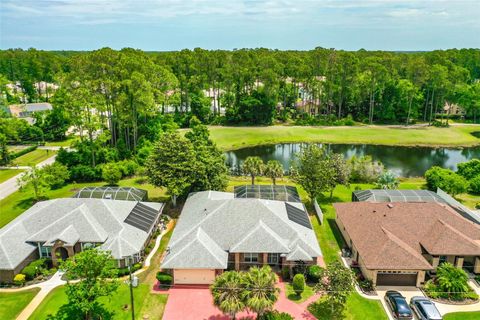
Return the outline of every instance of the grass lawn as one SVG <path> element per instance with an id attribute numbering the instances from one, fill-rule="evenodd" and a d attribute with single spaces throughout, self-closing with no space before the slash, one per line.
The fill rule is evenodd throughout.
<path id="1" fill-rule="evenodd" d="M 37 149 L 28 153 L 17 158 L 12 161 L 12 164 L 22 166 L 28 166 L 35 165 L 51 157 L 56 154 L 56 151 L 52 150 L 47 150 Z"/>
<path id="2" fill-rule="evenodd" d="M 1 183 L 23 172 L 25 170 L 15 169 L 0 169 L 0 183 Z"/>
<path id="3" fill-rule="evenodd" d="M 473 312 L 461 312 L 451 313 L 444 315 L 444 320 L 476 320 L 480 319 L 480 311 L 477 311 Z"/>
<path id="4" fill-rule="evenodd" d="M 9 196 L 1 200 L 0 201 L 0 212 L 2 213 L 0 216 L 0 228 L 8 223 L 33 205 L 34 201 L 31 190 L 27 189 L 24 191 L 18 191 L 13 193 Z M 168 198 L 164 189 L 155 187 L 147 183 L 143 183 L 142 179 L 136 178 L 130 178 L 119 181 L 119 186 L 130 186 L 144 189 L 148 191 L 150 200 L 155 201 L 161 201 Z M 92 183 L 82 183 L 68 184 L 58 189 L 46 191 L 46 199 L 52 199 L 64 197 L 70 197 L 80 189 L 87 186 L 102 186 L 106 184 L 103 182 L 96 182 Z"/>
<path id="5" fill-rule="evenodd" d="M 293 287 L 290 283 L 286 283 L 285 286 L 285 294 L 288 299 L 293 301 L 297 303 L 301 303 L 305 301 L 309 298 L 315 294 L 313 287 L 310 286 L 306 284 L 304 290 L 301 295 L 298 295 L 294 292 Z"/>
<path id="6" fill-rule="evenodd" d="M 136 319 L 143 319 L 148 313 L 149 319 L 161 319 L 168 295 L 159 294 L 150 294 L 150 284 L 141 284 L 136 288 L 134 288 L 135 316 Z M 110 311 L 114 312 L 114 319 L 125 320 L 131 319 L 130 298 L 129 287 L 125 284 L 121 284 L 117 292 L 111 298 L 101 298 L 100 302 L 104 304 L 105 308 Z M 62 306 L 67 304 L 67 297 L 65 293 L 65 287 L 61 286 L 54 289 L 42 302 L 30 317 L 29 319 L 36 320 L 43 320 L 47 319 L 49 315 L 55 314 Z"/>
<path id="7" fill-rule="evenodd" d="M 50 141 L 45 143 L 45 146 L 51 146 L 66 147 L 70 147 L 72 143 L 79 139 L 76 137 L 70 137 L 65 140 L 61 141 Z"/>
<path id="8" fill-rule="evenodd" d="M 40 290 L 39 288 L 36 288 L 23 291 L 10 293 L 0 293 L 0 314 L 2 320 L 14 320 L 20 313 L 30 302 Z"/>
<path id="9" fill-rule="evenodd" d="M 368 320 L 372 319 L 379 320 L 389 319 L 388 318 L 379 300 L 371 300 L 363 298 L 357 293 L 352 293 L 348 299 L 343 312 L 339 314 L 334 312 L 332 314 L 331 305 L 321 298 L 316 302 L 309 305 L 308 309 L 317 319 L 324 320 Z"/>
<path id="10" fill-rule="evenodd" d="M 480 144 L 480 140 L 470 133 L 480 130 L 480 126 L 473 125 L 471 126 L 454 126 L 447 128 L 427 127 L 406 129 L 401 127 L 373 126 L 331 127 L 284 126 L 249 127 L 231 127 L 213 126 L 209 127 L 212 138 L 222 150 L 231 150 L 251 146 L 269 144 L 295 142 L 315 142 L 338 143 L 393 145 L 420 146 L 471 146 Z"/>

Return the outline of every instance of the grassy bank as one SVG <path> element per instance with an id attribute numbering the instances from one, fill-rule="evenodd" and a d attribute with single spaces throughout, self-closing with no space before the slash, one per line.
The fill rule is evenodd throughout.
<path id="1" fill-rule="evenodd" d="M 444 320 L 476 320 L 480 319 L 480 311 L 477 311 L 473 312 L 459 312 L 446 314 L 444 317 Z"/>
<path id="2" fill-rule="evenodd" d="M 20 313 L 30 302 L 40 290 L 39 288 L 35 288 L 28 290 L 23 291 L 8 293 L 0 293 L 0 311 L 1 319 L 6 320 L 15 320 Z"/>
<path id="3" fill-rule="evenodd" d="M 470 133 L 480 131 L 480 126 L 474 126 L 454 126 L 447 128 L 425 127 L 406 128 L 400 127 L 374 126 L 334 127 L 311 127 L 289 126 L 249 127 L 226 127 L 214 126 L 210 127 L 210 132 L 213 139 L 222 150 L 232 150 L 251 146 L 280 143 L 307 142 L 313 142 L 365 144 L 392 145 L 417 146 L 450 146 L 455 147 L 480 145 L 480 140 Z"/>
<path id="4" fill-rule="evenodd" d="M 13 165 L 26 166 L 36 165 L 37 164 L 53 156 L 58 152 L 53 150 L 36 149 L 28 153 L 17 158 L 12 161 Z"/>
<path id="5" fill-rule="evenodd" d="M 0 169 L 0 183 L 1 183 L 23 172 L 25 170 L 9 169 Z"/>

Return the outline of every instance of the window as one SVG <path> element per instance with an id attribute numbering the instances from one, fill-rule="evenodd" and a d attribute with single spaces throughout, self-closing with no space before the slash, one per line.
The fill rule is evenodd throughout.
<path id="1" fill-rule="evenodd" d="M 246 262 L 255 263 L 253 262 L 258 262 L 258 253 L 245 253 L 244 256 L 244 261 Z"/>
<path id="2" fill-rule="evenodd" d="M 51 247 L 40 246 L 40 257 L 42 258 L 46 257 L 44 258 L 51 258 Z"/>
<path id="3" fill-rule="evenodd" d="M 279 254 L 277 253 L 268 253 L 268 256 L 267 261 L 268 259 L 268 264 L 278 264 L 279 260 Z"/>
<path id="4" fill-rule="evenodd" d="M 447 262 L 447 256 L 439 256 L 439 265 L 441 265 L 443 263 Z"/>

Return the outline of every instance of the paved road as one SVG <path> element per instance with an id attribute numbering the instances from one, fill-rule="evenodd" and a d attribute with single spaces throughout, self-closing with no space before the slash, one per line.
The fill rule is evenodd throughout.
<path id="1" fill-rule="evenodd" d="M 0 184 L 0 200 L 4 199 L 5 198 L 11 194 L 17 191 L 19 188 L 17 184 L 17 179 L 21 177 L 24 173 L 22 172 Z M 37 166 L 40 167 L 51 164 L 55 162 L 56 155 L 55 155 L 51 157 L 38 164 Z"/>

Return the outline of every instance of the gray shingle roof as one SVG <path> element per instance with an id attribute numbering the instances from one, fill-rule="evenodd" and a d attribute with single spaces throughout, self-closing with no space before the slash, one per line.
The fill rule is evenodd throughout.
<path id="1" fill-rule="evenodd" d="M 148 237 L 148 233 L 123 222 L 138 202 L 131 201 L 117 201 L 97 199 L 67 198 L 39 202 L 0 230 L 0 269 L 11 270 L 17 266 L 37 248 L 36 242 L 46 245 L 52 245 L 57 239 L 72 244 L 78 242 L 89 242 L 104 243 L 98 248 L 112 251 L 112 255 L 117 259 L 137 253 L 142 249 L 145 242 Z M 155 209 L 160 213 L 163 205 L 159 203 L 142 202 L 143 204 Z"/>
<path id="2" fill-rule="evenodd" d="M 185 204 L 169 244 L 169 251 L 162 264 L 162 268 L 200 268 L 200 266 L 207 265 L 211 268 L 225 268 L 229 252 L 262 252 L 289 253 L 299 245 L 312 258 L 322 255 L 314 231 L 288 219 L 284 201 L 279 201 L 249 198 L 235 198 L 233 193 L 209 191 L 195 193 L 190 195 Z M 218 248 L 224 253 L 221 258 L 223 263 L 215 266 L 207 261 L 203 254 L 198 254 L 194 260 L 191 256 L 193 249 L 188 248 L 197 237 L 198 229 L 205 234 L 212 243 L 211 247 Z M 298 209 L 305 210 L 302 203 L 288 203 Z M 199 250 L 204 250 L 199 246 L 195 246 Z M 216 257 L 220 258 L 219 252 Z"/>

